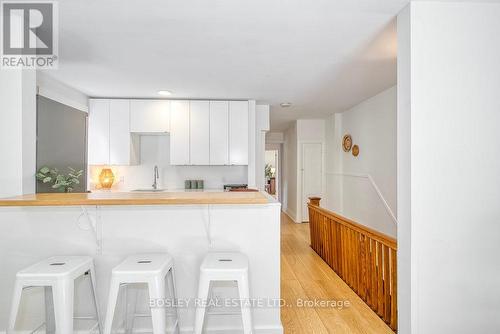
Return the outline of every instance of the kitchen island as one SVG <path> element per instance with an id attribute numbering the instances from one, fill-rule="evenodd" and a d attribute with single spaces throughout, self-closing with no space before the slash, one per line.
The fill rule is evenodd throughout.
<path id="1" fill-rule="evenodd" d="M 0 279 L 0 330 L 6 327 L 15 277 L 17 271 L 41 259 L 55 255 L 88 255 L 94 258 L 96 268 L 98 299 L 101 310 L 105 310 L 107 299 L 111 269 L 130 254 L 154 252 L 168 252 L 175 259 L 177 297 L 187 303 L 179 309 L 181 332 L 191 334 L 194 323 L 194 306 L 188 301 L 196 297 L 200 263 L 208 251 L 240 251 L 249 257 L 250 292 L 257 305 L 253 310 L 254 333 L 282 333 L 279 304 L 280 292 L 280 204 L 266 194 L 259 192 L 179 192 L 143 193 L 121 193 L 105 192 L 82 194 L 46 194 L 28 195 L 0 200 L 0 264 L 3 274 Z M 241 319 L 234 309 L 214 308 L 207 320 L 206 327 L 207 332 L 218 332 L 236 333 L 241 329 Z M 23 315 L 21 329 L 35 328 L 43 319 L 43 292 L 34 290 L 28 292 L 23 304 Z M 226 284 L 214 285 L 212 295 L 222 299 L 238 297 L 234 287 Z M 83 298 L 79 298 L 75 309 L 84 314 L 90 313 L 90 303 Z M 138 300 L 147 301 L 147 294 L 141 299 L 142 290 L 138 289 Z M 147 322 L 137 321 L 137 327 L 147 327 Z"/>

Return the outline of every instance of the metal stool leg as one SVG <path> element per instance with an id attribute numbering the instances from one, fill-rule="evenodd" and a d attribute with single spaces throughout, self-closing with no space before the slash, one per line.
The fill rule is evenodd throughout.
<path id="1" fill-rule="evenodd" d="M 153 330 L 153 334 L 164 334 L 166 330 L 166 311 L 164 307 L 152 307 L 151 311 Z M 148 282 L 149 296 L 151 300 L 165 300 L 165 277 L 157 277 Z"/>
<path id="2" fill-rule="evenodd" d="M 56 331 L 57 334 L 73 334 L 73 322 L 74 300 L 74 280 L 62 280 L 54 284 L 53 288 L 54 304 Z"/>

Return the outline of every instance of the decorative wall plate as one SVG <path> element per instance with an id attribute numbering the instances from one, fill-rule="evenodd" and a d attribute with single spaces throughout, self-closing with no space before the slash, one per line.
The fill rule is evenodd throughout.
<path id="1" fill-rule="evenodd" d="M 354 145 L 352 148 L 352 152 L 353 156 L 357 157 L 359 154 L 359 147 L 358 145 Z"/>
<path id="2" fill-rule="evenodd" d="M 350 134 L 345 134 L 343 138 L 342 143 L 343 150 L 346 152 L 349 152 L 351 150 L 352 144 L 352 138 Z"/>

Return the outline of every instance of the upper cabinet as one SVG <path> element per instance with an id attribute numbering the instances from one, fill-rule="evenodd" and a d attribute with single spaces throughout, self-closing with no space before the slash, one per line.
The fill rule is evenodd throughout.
<path id="1" fill-rule="evenodd" d="M 114 100 L 109 100 L 110 115 L 109 138 L 109 165 L 132 165 L 137 164 L 140 159 L 139 152 L 138 138 L 131 135 L 130 112 L 130 100 L 125 100 L 118 99 Z"/>
<path id="2" fill-rule="evenodd" d="M 89 111 L 88 144 L 88 163 L 92 165 L 133 165 L 138 162 L 139 148 L 137 138 L 131 135 L 130 128 L 130 104 L 129 100 L 114 99 L 110 100 L 101 99 L 97 100 L 90 100 Z"/>
<path id="3" fill-rule="evenodd" d="M 190 118 L 189 122 L 190 126 L 190 165 L 210 165 L 210 105 L 209 101 L 190 101 Z"/>
<path id="4" fill-rule="evenodd" d="M 92 165 L 100 165 L 109 164 L 109 150 L 110 146 L 109 129 L 110 122 L 109 111 L 109 100 L 89 100 L 89 107 L 88 130 L 88 163 Z"/>
<path id="5" fill-rule="evenodd" d="M 170 133 L 170 163 L 173 165 L 190 165 L 190 101 L 171 101 L 170 126 L 171 124 Z"/>
<path id="6" fill-rule="evenodd" d="M 163 134 L 170 133 L 170 165 L 248 165 L 249 137 L 249 101 L 148 100 L 110 99 L 91 99 L 89 107 L 88 150 L 88 163 L 95 165 L 134 165 L 140 160 L 139 148 L 139 134 Z"/>
<path id="7" fill-rule="evenodd" d="M 231 165 L 248 165 L 249 130 L 249 108 L 248 101 L 229 101 L 229 159 Z"/>
<path id="8" fill-rule="evenodd" d="M 210 165 L 229 165 L 229 101 L 210 101 L 210 114 L 209 125 Z"/>
<path id="9" fill-rule="evenodd" d="M 130 100 L 130 131 L 136 133 L 165 133 L 170 131 L 170 113 L 171 101 L 165 100 Z"/>

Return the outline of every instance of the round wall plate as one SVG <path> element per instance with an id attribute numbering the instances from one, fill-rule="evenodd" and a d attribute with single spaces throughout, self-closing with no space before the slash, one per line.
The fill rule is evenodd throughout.
<path id="1" fill-rule="evenodd" d="M 359 147 L 358 145 L 354 145 L 352 148 L 352 152 L 353 156 L 357 157 L 359 154 Z"/>
<path id="2" fill-rule="evenodd" d="M 352 144 L 352 138 L 350 134 L 345 134 L 343 138 L 342 143 L 343 150 L 346 152 L 349 152 L 351 150 Z"/>

